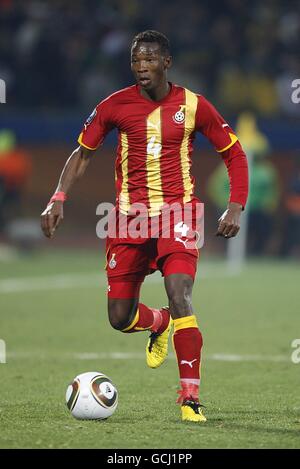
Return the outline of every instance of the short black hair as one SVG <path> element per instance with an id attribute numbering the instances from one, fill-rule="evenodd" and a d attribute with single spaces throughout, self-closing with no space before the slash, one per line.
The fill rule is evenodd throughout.
<path id="1" fill-rule="evenodd" d="M 132 41 L 131 48 L 132 48 L 140 42 L 154 42 L 159 44 L 162 54 L 166 55 L 170 55 L 170 43 L 168 38 L 163 34 L 157 31 L 153 30 L 147 30 L 137 34 L 133 39 Z"/>

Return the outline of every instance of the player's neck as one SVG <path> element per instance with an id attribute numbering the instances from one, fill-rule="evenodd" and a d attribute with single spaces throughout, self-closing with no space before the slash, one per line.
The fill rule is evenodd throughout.
<path id="1" fill-rule="evenodd" d="M 145 98 L 150 100 L 153 101 L 159 101 L 163 99 L 169 94 L 170 90 L 170 85 L 168 81 L 166 80 L 160 85 L 154 89 L 153 90 L 149 90 L 147 91 L 141 88 L 140 92 Z"/>

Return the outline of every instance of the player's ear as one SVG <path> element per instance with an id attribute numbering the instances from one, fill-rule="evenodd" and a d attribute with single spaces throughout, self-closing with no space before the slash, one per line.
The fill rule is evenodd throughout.
<path id="1" fill-rule="evenodd" d="M 169 69 L 172 65 L 172 56 L 166 56 L 164 59 L 164 67 L 165 69 Z"/>

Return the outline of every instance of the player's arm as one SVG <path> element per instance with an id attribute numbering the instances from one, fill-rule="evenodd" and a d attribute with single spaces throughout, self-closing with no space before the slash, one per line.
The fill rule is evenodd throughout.
<path id="1" fill-rule="evenodd" d="M 197 129 L 207 137 L 221 156 L 227 168 L 230 185 L 230 193 L 227 208 L 218 221 L 218 229 L 216 235 L 228 238 L 236 236 L 240 228 L 240 219 L 241 213 L 246 204 L 248 193 L 248 166 L 246 156 L 234 132 L 212 105 L 203 97 L 199 95 L 196 119 Z"/>
<path id="2" fill-rule="evenodd" d="M 71 155 L 68 159 L 61 174 L 56 190 L 46 208 L 41 215 L 41 228 L 46 237 L 51 238 L 53 237 L 55 231 L 63 218 L 63 204 L 66 199 L 69 190 L 76 180 L 80 178 L 85 172 L 94 151 L 80 145 Z"/>
<path id="3" fill-rule="evenodd" d="M 67 161 L 61 174 L 57 188 L 49 203 L 41 216 L 41 226 L 44 233 L 48 238 L 52 238 L 56 229 L 63 218 L 63 204 L 66 199 L 67 193 L 76 180 L 84 174 L 91 158 L 95 151 L 103 142 L 106 135 L 114 126 L 112 115 L 112 106 L 108 97 L 107 99 L 98 104 L 91 114 L 85 122 L 78 139 L 79 146 L 71 155 Z"/>
<path id="4" fill-rule="evenodd" d="M 240 228 L 240 219 L 241 213 L 246 204 L 248 193 L 248 165 L 246 156 L 239 142 L 237 141 L 228 149 L 221 153 L 223 161 L 227 168 L 228 175 L 230 186 L 230 192 L 229 199 L 226 211 L 221 216 L 218 221 L 219 223 L 216 235 L 228 238 L 236 236 Z"/>

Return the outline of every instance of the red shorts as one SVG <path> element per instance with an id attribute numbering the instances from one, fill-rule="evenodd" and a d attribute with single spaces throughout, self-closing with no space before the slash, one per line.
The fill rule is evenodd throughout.
<path id="1" fill-rule="evenodd" d="M 159 269 L 164 277 L 173 273 L 186 273 L 194 278 L 196 273 L 199 250 L 197 243 L 199 238 L 196 221 L 197 212 L 194 208 L 194 204 L 189 204 L 191 210 L 185 213 L 184 219 L 182 219 L 179 213 L 173 214 L 169 218 L 169 224 L 162 220 L 162 215 L 146 219 L 145 220 L 144 228 L 148 228 L 147 234 L 144 230 L 142 237 L 135 238 L 122 231 L 122 237 L 119 235 L 120 231 L 117 232 L 118 236 L 112 237 L 107 237 L 106 244 L 106 270 L 109 283 L 114 282 L 143 282 L 145 276 L 154 272 Z M 117 231 L 121 224 L 126 221 L 128 230 L 130 225 L 131 217 L 119 214 L 115 209 Z M 184 206 L 186 208 L 188 204 Z"/>

